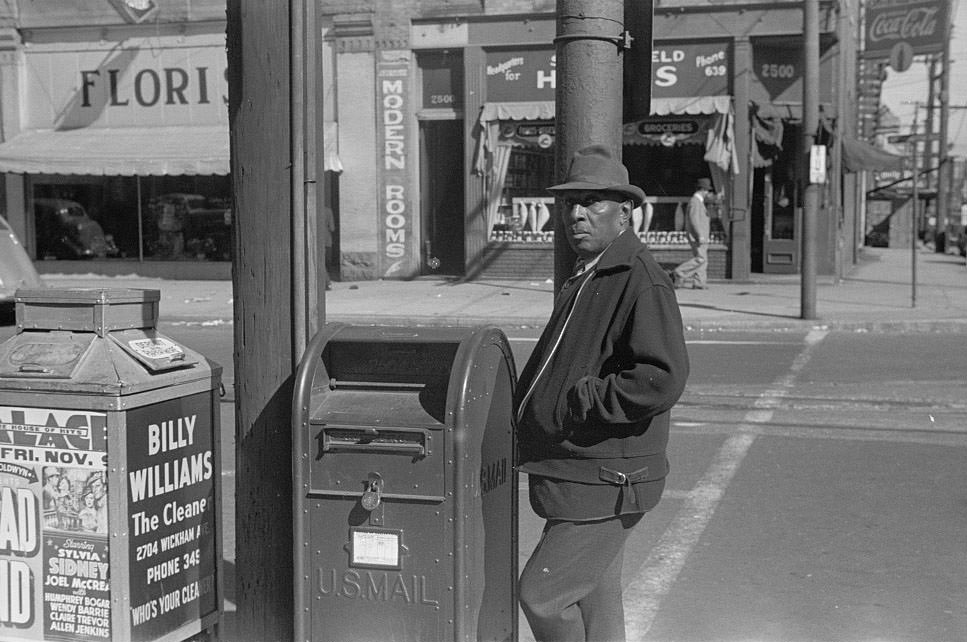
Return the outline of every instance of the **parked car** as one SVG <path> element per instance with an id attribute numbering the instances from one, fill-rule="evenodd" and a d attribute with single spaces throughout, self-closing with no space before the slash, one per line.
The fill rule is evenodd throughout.
<path id="1" fill-rule="evenodd" d="M 21 288 L 39 288 L 45 286 L 25 249 L 5 219 L 0 216 L 0 304 L 8 308 L 13 302 L 16 291 Z"/>
<path id="2" fill-rule="evenodd" d="M 206 258 L 216 260 L 231 260 L 231 240 L 232 210 L 222 201 L 191 193 L 167 193 L 158 197 L 150 206 L 158 231 L 160 253 L 175 258 L 185 255 L 191 258 Z"/>
<path id="3" fill-rule="evenodd" d="M 111 236 L 105 234 L 99 223 L 91 218 L 80 204 L 70 200 L 50 198 L 34 198 L 34 206 L 38 259 L 79 259 L 100 258 L 117 256 L 119 252 Z"/>
<path id="4" fill-rule="evenodd" d="M 946 246 L 945 251 L 948 253 L 956 253 L 962 256 L 967 256 L 967 227 L 959 223 L 949 223 L 947 227 L 946 236 Z"/>

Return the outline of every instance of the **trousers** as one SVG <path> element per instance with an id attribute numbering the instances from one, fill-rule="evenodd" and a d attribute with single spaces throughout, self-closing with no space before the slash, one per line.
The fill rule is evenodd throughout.
<path id="1" fill-rule="evenodd" d="M 678 265 L 674 270 L 676 277 L 676 282 L 686 286 L 690 285 L 694 286 L 703 287 L 707 284 L 708 245 L 690 241 L 693 257 Z"/>
<path id="2" fill-rule="evenodd" d="M 519 581 L 519 597 L 521 606 L 537 642 L 625 642 L 621 578 L 624 547 L 631 530 L 644 514 L 637 513 L 592 521 L 547 520 L 540 541 L 526 564 Z"/>

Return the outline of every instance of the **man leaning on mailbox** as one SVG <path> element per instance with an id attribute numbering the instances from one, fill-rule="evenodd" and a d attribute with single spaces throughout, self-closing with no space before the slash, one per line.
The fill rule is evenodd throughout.
<path id="1" fill-rule="evenodd" d="M 546 522 L 539 542 L 518 580 L 520 603 L 537 642 L 613 642 L 625 640 L 621 579 L 623 548 L 632 528 L 659 502 L 668 470 L 666 451 L 671 409 L 684 390 L 689 368 L 680 313 L 672 282 L 631 229 L 632 210 L 644 201 L 644 191 L 628 182 L 628 172 L 605 145 L 591 145 L 574 154 L 565 182 L 548 189 L 564 202 L 562 229 L 578 258 L 574 274 L 562 285 L 547 325 L 521 375 L 515 395 L 520 471 L 528 474 L 530 504 Z"/>

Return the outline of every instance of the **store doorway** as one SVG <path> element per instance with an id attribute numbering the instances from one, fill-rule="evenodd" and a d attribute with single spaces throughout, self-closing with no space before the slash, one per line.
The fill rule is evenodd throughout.
<path id="1" fill-rule="evenodd" d="M 752 239 L 752 269 L 763 273 L 784 274 L 797 274 L 800 270 L 801 219 L 802 214 L 801 167 L 798 156 L 800 127 L 793 124 L 785 124 L 782 151 L 769 166 L 755 170 L 753 202 Z"/>
<path id="2" fill-rule="evenodd" d="M 421 274 L 463 276 L 465 269 L 464 244 L 464 173 L 463 142 L 464 136 L 462 120 L 433 120 L 421 122 L 421 213 L 423 246 L 421 254 Z"/>

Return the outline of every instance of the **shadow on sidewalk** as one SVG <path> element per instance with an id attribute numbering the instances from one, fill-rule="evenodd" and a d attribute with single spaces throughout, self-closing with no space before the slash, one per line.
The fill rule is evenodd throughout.
<path id="1" fill-rule="evenodd" d="M 783 314 L 741 309 L 723 307 L 707 304 L 692 303 L 679 301 L 679 308 L 690 308 L 703 309 L 736 314 L 758 316 L 770 318 L 787 319 L 799 319 L 799 317 L 794 315 Z"/>
<path id="2" fill-rule="evenodd" d="M 237 640 L 237 623 L 235 607 L 237 601 L 235 588 L 236 580 L 236 568 L 234 562 L 222 559 L 222 577 L 224 585 L 224 600 L 223 604 L 224 610 L 219 626 L 219 639 L 226 642 Z"/>
<path id="3" fill-rule="evenodd" d="M 876 284 L 906 286 L 910 286 L 912 278 L 902 279 L 883 279 L 869 278 L 843 277 L 843 283 L 868 284 Z M 917 282 L 917 286 L 932 287 L 940 287 L 956 289 L 967 289 L 967 277 L 965 277 L 965 282 L 961 284 L 942 282 L 925 278 L 921 275 L 918 275 Z"/>
<path id="4" fill-rule="evenodd" d="M 493 282 L 474 280 L 465 277 L 446 281 L 438 284 L 438 286 L 448 286 L 471 285 L 487 287 L 496 289 L 513 290 L 518 290 L 530 292 L 552 293 L 553 285 L 535 279 L 527 284 L 521 281 Z"/>

